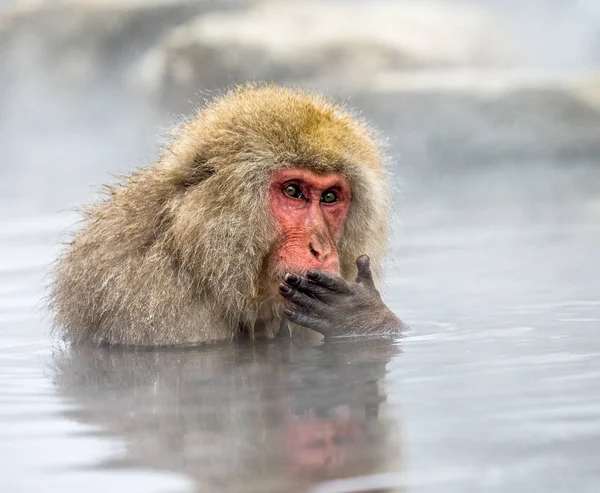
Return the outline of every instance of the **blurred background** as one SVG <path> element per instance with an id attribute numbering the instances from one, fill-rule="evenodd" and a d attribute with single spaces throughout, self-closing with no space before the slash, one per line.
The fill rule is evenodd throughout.
<path id="1" fill-rule="evenodd" d="M 374 348 L 376 377 L 365 374 L 395 425 L 403 429 L 400 459 L 390 456 L 386 470 L 400 474 L 387 480 L 403 490 L 435 492 L 506 491 L 598 491 L 600 341 L 600 3 L 596 0 L 263 0 L 0 0 L 0 418 L 0 447 L 6 491 L 66 489 L 138 485 L 138 479 L 115 478 L 106 471 L 130 472 L 133 463 L 145 469 L 145 491 L 187 490 L 184 484 L 156 483 L 149 471 L 160 469 L 203 481 L 206 469 L 193 453 L 205 452 L 198 436 L 214 427 L 210 417 L 221 412 L 186 400 L 182 389 L 204 395 L 196 380 L 210 365 L 194 353 L 137 363 L 97 354 L 62 358 L 54 365 L 43 299 L 49 267 L 78 219 L 73 209 L 97 198 L 100 185 L 156 159 L 168 129 L 226 87 L 246 81 L 273 81 L 316 89 L 356 109 L 375 126 L 386 143 L 393 179 L 395 213 L 384 298 L 413 329 L 402 343 L 403 354 L 390 362 Z M 231 366 L 215 364 L 209 392 L 222 392 L 227 423 L 244 423 L 235 411 L 257 387 L 244 388 Z M 286 392 L 311 408 L 314 386 L 343 400 L 350 394 L 334 377 L 331 389 L 313 374 L 298 391 L 293 371 Z M 214 442 L 225 458 L 237 453 L 242 462 L 264 436 L 251 426 L 246 437 L 231 433 L 231 441 Z M 269 357 L 255 374 L 259 389 L 269 375 L 287 375 L 288 364 L 272 367 Z M 345 358 L 333 371 L 351 389 L 362 376 L 347 377 Z M 71 468 L 83 463 L 105 469 L 79 480 Z M 365 455 L 386 449 L 375 435 L 357 449 Z M 296 356 L 316 371 L 332 359 L 324 351 L 322 360 Z M 369 413 L 358 421 L 385 428 L 380 435 L 399 438 Z M 154 413 L 145 430 L 135 417 L 142 407 Z M 47 365 L 62 367 L 67 376 L 56 376 Z M 219 481 L 232 475 L 225 460 Z M 129 378 L 131 387 L 119 387 L 119 377 Z"/>
<path id="2" fill-rule="evenodd" d="M 466 190 L 488 200 L 519 198 L 536 202 L 581 189 L 598 191 L 594 164 L 600 152 L 600 76 L 600 4 L 594 0 L 382 1 L 114 0 L 4 1 L 0 3 L 0 184 L 2 216 L 15 218 L 58 212 L 91 199 L 99 184 L 112 180 L 111 176 L 155 160 L 160 136 L 181 114 L 190 115 L 206 98 L 228 86 L 248 80 L 273 81 L 316 88 L 360 110 L 387 139 L 393 170 L 403 183 L 401 189 L 407 202 L 462 198 Z"/>

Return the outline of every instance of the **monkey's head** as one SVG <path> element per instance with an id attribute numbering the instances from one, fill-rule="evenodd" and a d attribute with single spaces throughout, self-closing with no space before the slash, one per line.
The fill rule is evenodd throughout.
<path id="1" fill-rule="evenodd" d="M 181 266 L 199 277 L 198 286 L 217 303 L 234 314 L 248 311 L 251 305 L 275 295 L 273 288 L 285 272 L 303 272 L 312 268 L 323 269 L 350 279 L 356 274 L 355 258 L 364 253 L 370 255 L 375 275 L 379 272 L 387 238 L 389 197 L 381 152 L 367 126 L 343 109 L 314 94 L 273 86 L 246 86 L 229 92 L 200 111 L 196 117 L 181 127 L 179 134 L 165 154 L 157 170 L 159 177 L 185 193 L 177 193 L 167 208 L 173 215 L 171 231 L 172 245 Z"/>

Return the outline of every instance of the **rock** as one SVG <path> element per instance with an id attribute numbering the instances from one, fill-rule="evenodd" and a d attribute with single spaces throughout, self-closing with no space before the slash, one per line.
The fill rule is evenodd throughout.
<path id="1" fill-rule="evenodd" d="M 321 85 L 355 83 L 367 84 L 376 73 L 392 70 L 412 70 L 435 67 L 480 66 L 506 66 L 515 63 L 516 54 L 503 35 L 498 23 L 483 10 L 471 5 L 423 2 L 262 2 L 244 10 L 209 13 L 177 28 L 145 57 L 138 70 L 132 72 L 131 79 L 174 107 L 185 104 L 199 90 L 209 90 L 248 80 L 270 80 Z"/>
<path id="2" fill-rule="evenodd" d="M 376 116 L 377 121 L 391 137 L 390 144 L 401 153 L 401 161 L 410 161 L 412 166 L 433 166 L 445 170 L 450 165 L 455 169 L 464 166 L 485 166 L 491 164 L 543 160 L 568 163 L 577 160 L 596 159 L 600 152 L 600 72 L 565 75 L 517 71 L 490 71 L 438 72 L 427 74 L 383 74 L 374 80 L 371 88 L 354 94 L 352 103 L 364 109 L 366 114 Z"/>
<path id="3" fill-rule="evenodd" d="M 0 17 L 0 69 L 13 83 L 29 85 L 33 79 L 41 78 L 46 86 L 52 85 L 61 89 L 86 88 L 117 81 L 131 63 L 150 47 L 155 45 L 170 29 L 205 11 L 215 7 L 218 0 L 194 2 L 179 0 L 64 0 L 60 1 L 48 1 L 24 2 L 4 11 Z M 222 2 L 221 8 L 232 2 Z"/>

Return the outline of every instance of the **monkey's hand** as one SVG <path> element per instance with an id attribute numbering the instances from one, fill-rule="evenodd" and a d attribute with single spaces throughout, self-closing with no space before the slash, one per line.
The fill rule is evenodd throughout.
<path id="1" fill-rule="evenodd" d="M 290 273 L 286 274 L 284 282 L 279 285 L 279 293 L 289 302 L 283 310 L 288 319 L 297 324 L 314 330 L 328 337 L 368 334 L 387 334 L 399 332 L 404 327 L 402 323 L 384 303 L 374 284 L 370 267 L 370 259 L 366 254 L 357 258 L 358 275 L 355 282 L 348 282 L 341 278 L 320 270 L 310 270 L 305 277 Z"/>

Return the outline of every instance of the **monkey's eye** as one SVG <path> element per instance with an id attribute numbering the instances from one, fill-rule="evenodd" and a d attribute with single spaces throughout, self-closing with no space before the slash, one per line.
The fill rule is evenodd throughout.
<path id="1" fill-rule="evenodd" d="M 337 193 L 332 190 L 327 190 L 322 194 L 321 198 L 321 202 L 328 203 L 333 203 L 337 201 L 338 199 Z"/>
<path id="2" fill-rule="evenodd" d="M 305 197 L 304 196 L 299 186 L 295 184 L 290 184 L 285 187 L 284 192 L 284 193 L 293 198 L 301 199 Z"/>

